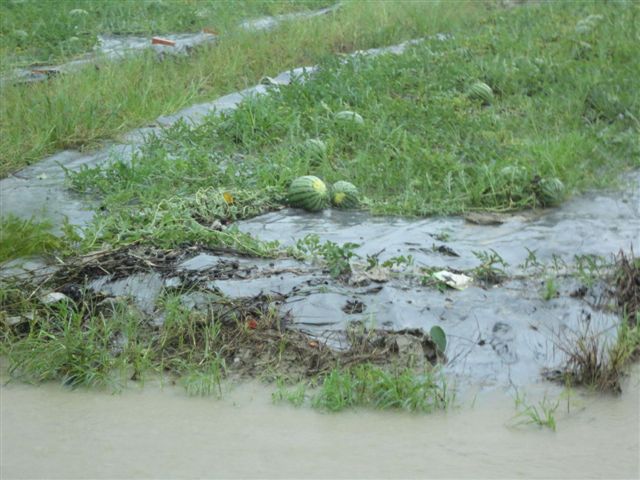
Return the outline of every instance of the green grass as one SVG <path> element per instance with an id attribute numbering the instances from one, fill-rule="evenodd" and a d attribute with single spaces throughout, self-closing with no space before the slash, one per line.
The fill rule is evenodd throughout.
<path id="1" fill-rule="evenodd" d="M 33 383 L 55 380 L 72 387 L 93 387 L 120 390 L 131 380 L 143 382 L 149 374 L 172 374 L 179 378 L 189 395 L 218 395 L 222 393 L 221 382 L 225 374 L 225 360 L 219 355 L 223 349 L 218 323 L 204 313 L 188 310 L 177 296 L 166 294 L 159 308 L 166 318 L 160 330 L 152 328 L 144 316 L 124 301 L 114 301 L 106 305 L 85 297 L 80 304 L 67 298 L 50 305 L 43 305 L 23 290 L 11 289 L 4 285 L 0 291 L 1 315 L 22 316 L 30 320 L 18 327 L 11 328 L 2 323 L 2 353 L 8 359 L 11 378 Z"/>
<path id="2" fill-rule="evenodd" d="M 147 0 L 143 1 L 129 0 L 107 1 L 81 0 L 59 0 L 55 2 L 44 0 L 19 1 L 7 0 L 0 3 L 0 55 L 3 59 L 2 69 L 35 64 L 61 62 L 90 51 L 96 46 L 99 34 L 115 35 L 148 36 L 169 33 L 200 32 L 205 27 L 222 34 L 236 26 L 241 20 L 266 15 L 275 15 L 325 6 L 329 3 L 321 0 L 293 0 L 285 1 L 253 0 Z"/>
<path id="3" fill-rule="evenodd" d="M 542 427 L 546 427 L 555 432 L 557 428 L 556 418 L 555 414 L 560 404 L 559 400 L 554 401 L 550 400 L 545 396 L 537 405 L 527 402 L 526 397 L 516 392 L 515 405 L 517 412 L 512 421 L 513 426 L 534 424 Z"/>
<path id="4" fill-rule="evenodd" d="M 453 4 L 424 2 L 383 3 L 363 2 L 348 2 L 334 14 L 307 20 L 286 23 L 273 31 L 253 33 L 232 28 L 212 46 L 204 47 L 187 58 L 172 58 L 159 63 L 150 52 L 119 62 L 100 63 L 100 69 L 90 68 L 33 85 L 7 85 L 2 88 L 0 107 L 0 178 L 53 152 L 67 148 L 91 148 L 103 140 L 112 138 L 151 121 L 161 115 L 172 113 L 187 105 L 206 100 L 256 84 L 264 75 L 274 75 L 289 68 L 315 64 L 330 54 L 386 45 L 411 38 L 458 29 L 488 12 L 483 3 L 470 2 Z"/>
<path id="5" fill-rule="evenodd" d="M 283 378 L 277 379 L 275 392 L 271 395 L 274 403 L 288 403 L 296 407 L 308 405 L 320 410 L 335 412 L 355 408 L 402 410 L 411 412 L 430 413 L 439 410 L 447 410 L 455 400 L 455 392 L 449 388 L 443 374 L 432 369 L 419 372 L 409 368 L 386 369 L 367 363 L 347 368 L 337 366 L 321 379 L 299 383 L 292 385 Z"/>
<path id="6" fill-rule="evenodd" d="M 351 368 L 336 368 L 327 375 L 311 400 L 313 407 L 334 412 L 356 407 L 363 407 L 381 409 L 397 409 L 427 413 L 448 408 L 454 400 L 453 393 L 448 389 L 445 379 L 436 372 L 429 370 L 419 374 L 408 368 L 393 372 L 371 365 L 366 364 Z"/>
<path id="7" fill-rule="evenodd" d="M 38 222 L 34 220 L 25 220 L 11 215 L 4 217 L 0 217 L 0 263 L 10 259 L 50 253 L 62 250 L 65 243 L 51 232 L 52 225 L 48 222 Z"/>
<path id="8" fill-rule="evenodd" d="M 7 360 L 11 379 L 32 383 L 58 381 L 71 388 L 88 387 L 119 391 L 134 382 L 143 383 L 150 376 L 173 380 L 184 388 L 188 395 L 222 397 L 231 374 L 228 366 L 245 351 L 258 356 L 270 336 L 263 337 L 261 344 L 242 343 L 255 335 L 245 325 L 245 318 L 229 319 L 229 310 L 217 311 L 212 307 L 206 312 L 187 307 L 178 293 L 165 292 L 158 305 L 157 314 L 164 316 L 161 327 L 150 326 L 147 318 L 123 299 L 112 299 L 105 303 L 99 295 L 93 297 L 86 292 L 76 303 L 69 298 L 45 305 L 23 288 L 8 288 L 5 284 L 0 291 L 0 352 Z M 454 395 L 440 370 L 429 367 L 422 372 L 407 368 L 384 368 L 366 363 L 354 364 L 348 368 L 337 365 L 330 372 L 311 377 L 291 387 L 287 375 L 300 366 L 292 364 L 282 370 L 274 370 L 277 388 L 272 397 L 275 403 L 288 402 L 296 406 L 307 405 L 330 411 L 359 407 L 382 409 L 397 409 L 427 413 L 448 408 L 454 400 Z M 301 346 L 289 343 L 284 333 L 281 338 L 279 355 L 286 355 Z M 9 327 L 4 315 L 25 318 L 24 322 Z M 267 362 L 254 375 L 271 371 L 274 362 Z M 262 325 L 279 319 L 257 318 Z"/>

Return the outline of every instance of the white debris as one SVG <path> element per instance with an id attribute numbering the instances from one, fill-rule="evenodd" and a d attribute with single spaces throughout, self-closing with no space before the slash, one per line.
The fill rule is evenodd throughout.
<path id="1" fill-rule="evenodd" d="M 63 301 L 66 301 L 70 300 L 69 297 L 62 293 L 58 292 L 51 292 L 44 295 L 39 299 L 43 304 L 48 305 L 56 303 Z"/>
<path id="2" fill-rule="evenodd" d="M 455 289 L 462 290 L 466 288 L 471 284 L 473 279 L 466 275 L 462 274 L 458 274 L 444 270 L 432 274 L 434 278 L 442 282 L 448 286 Z"/>

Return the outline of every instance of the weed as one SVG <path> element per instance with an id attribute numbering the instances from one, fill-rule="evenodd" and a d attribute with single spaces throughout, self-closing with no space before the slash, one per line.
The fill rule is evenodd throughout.
<path id="1" fill-rule="evenodd" d="M 282 13 L 310 8 L 324 3 L 311 1 L 275 2 L 236 0 L 233 4 L 211 0 L 204 0 L 194 4 L 178 0 L 166 0 L 162 2 L 94 2 L 90 0 L 59 0 L 55 6 L 47 2 L 3 2 L 0 7 L 2 41 L 0 45 L 0 52 L 4 58 L 3 69 L 13 66 L 62 61 L 92 50 L 98 43 L 98 34 L 131 35 L 136 36 L 200 31 L 204 28 L 215 29 L 218 33 L 227 30 L 243 18 Z"/>
<path id="2" fill-rule="evenodd" d="M 316 408 L 332 411 L 337 411 L 358 406 L 382 409 L 398 409 L 428 413 L 437 410 L 446 409 L 455 399 L 448 389 L 443 377 L 439 376 L 437 372 L 429 370 L 417 373 L 410 369 L 406 369 L 390 372 L 371 365 L 361 365 L 356 367 L 347 369 L 334 368 L 325 378 L 319 390 L 312 398 L 312 405 Z"/>
<path id="3" fill-rule="evenodd" d="M 383 262 L 382 265 L 385 268 L 389 268 L 405 266 L 408 267 L 412 266 L 414 262 L 414 259 L 412 255 L 407 255 L 406 258 L 403 254 L 399 256 L 391 257 Z"/>
<path id="4" fill-rule="evenodd" d="M 220 28 L 223 32 L 214 45 L 197 49 L 187 58 L 172 58 L 159 63 L 154 52 L 125 59 L 117 63 L 105 61 L 100 63 L 100 69 L 88 68 L 35 85 L 4 85 L 0 112 L 0 176 L 4 176 L 54 151 L 67 148 L 87 148 L 152 121 L 160 115 L 258 83 L 261 77 L 303 65 L 315 64 L 329 54 L 374 47 L 451 29 L 466 24 L 470 19 L 486 15 L 485 9 L 473 2 L 455 6 L 415 2 L 398 3 L 391 8 L 383 3 L 351 2 L 344 4 L 337 14 L 284 24 L 275 30 L 255 32 L 237 27 L 238 16 L 296 10 L 317 4 L 296 2 L 223 2 L 211 1 L 186 4 L 174 0 L 162 14 L 145 12 L 146 2 L 84 2 L 86 11 L 108 11 L 114 14 L 106 19 L 95 14 L 88 17 L 87 36 L 73 35 L 80 38 L 83 50 L 95 42 L 95 30 L 158 33 L 174 28 L 197 30 L 201 27 Z M 41 44 L 53 45 L 54 53 L 60 52 L 57 40 L 67 40 L 71 37 L 60 29 L 72 28 L 67 10 L 47 2 L 25 2 L 32 6 L 15 8 L 30 11 L 21 19 L 2 14 L 1 35 L 3 52 L 20 55 L 18 40 L 10 40 L 16 31 L 22 30 Z M 28 33 L 34 25 L 41 25 L 37 34 Z M 204 17 L 194 16 L 196 12 L 204 13 Z M 0 2 L 3 7 L 11 2 Z"/>
<path id="5" fill-rule="evenodd" d="M 576 255 L 574 259 L 576 271 L 576 276 L 583 285 L 588 288 L 593 287 L 596 282 L 604 277 L 606 272 L 610 269 L 610 262 L 602 257 L 594 255 Z"/>
<path id="6" fill-rule="evenodd" d="M 294 387 L 288 387 L 286 383 L 281 377 L 276 380 L 276 391 L 272 393 L 272 399 L 273 403 L 279 403 L 286 402 L 296 407 L 299 407 L 303 405 L 307 399 L 307 385 L 303 383 L 300 383 Z"/>
<path id="7" fill-rule="evenodd" d="M 217 356 L 198 367 L 192 367 L 186 366 L 185 371 L 182 375 L 181 381 L 188 395 L 193 396 L 208 396 L 215 395 L 219 398 L 222 397 L 222 381 L 226 373 L 225 360 Z"/>
<path id="8" fill-rule="evenodd" d="M 530 424 L 534 424 L 542 427 L 546 427 L 555 432 L 557 426 L 556 424 L 555 413 L 560 404 L 559 400 L 553 401 L 549 400 L 546 395 L 543 398 L 537 405 L 527 403 L 525 396 L 516 391 L 515 402 L 516 414 L 512 421 L 514 425 Z"/>
<path id="9" fill-rule="evenodd" d="M 626 317 L 622 319 L 614 342 L 608 337 L 607 332 L 595 330 L 591 317 L 587 316 L 581 320 L 580 329 L 558 334 L 554 344 L 565 354 L 567 359 L 561 370 L 561 375 L 559 379 L 572 385 L 585 385 L 598 390 L 620 393 L 621 389 L 621 379 L 624 375 L 628 364 L 640 353 L 640 328 Z"/>
<path id="10" fill-rule="evenodd" d="M 617 256 L 615 263 L 614 275 L 612 281 L 618 305 L 622 313 L 628 320 L 630 326 L 638 326 L 640 323 L 637 318 L 640 316 L 640 259 L 635 257 L 632 250 L 629 255 L 621 251 Z"/>
<path id="11" fill-rule="evenodd" d="M 546 302 L 554 298 L 558 297 L 559 294 L 555 279 L 553 277 L 549 277 L 544 281 L 544 285 L 542 293 L 542 297 Z"/>
<path id="12" fill-rule="evenodd" d="M 472 273 L 475 279 L 490 285 L 501 283 L 507 276 L 504 268 L 508 267 L 508 263 L 494 250 L 492 249 L 489 251 L 473 251 L 474 256 L 480 260 L 481 264 L 473 269 Z"/>
<path id="13" fill-rule="evenodd" d="M 535 250 L 530 250 L 529 248 L 525 247 L 527 251 L 527 256 L 525 260 L 519 267 L 524 270 L 528 270 L 532 269 L 535 271 L 539 271 L 544 270 L 544 264 L 540 263 L 537 257 Z"/>
<path id="14" fill-rule="evenodd" d="M 357 254 L 353 251 L 361 245 L 349 242 L 339 245 L 331 241 L 320 243 L 319 237 L 313 233 L 297 241 L 296 246 L 292 253 L 297 256 L 305 256 L 318 261 L 321 257 L 328 269 L 331 276 L 335 278 L 348 276 L 352 271 L 350 262 L 352 258 L 357 257 Z"/>
<path id="15" fill-rule="evenodd" d="M 10 259 L 40 254 L 48 254 L 60 250 L 64 244 L 62 240 L 51 233 L 52 225 L 48 222 L 38 222 L 32 219 L 26 220 L 11 215 L 0 218 L 0 263 Z"/>
<path id="16" fill-rule="evenodd" d="M 61 302 L 52 309 L 44 312 L 44 316 L 40 318 L 37 327 L 34 320 L 29 334 L 11 345 L 8 350 L 10 376 L 29 382 L 42 382 L 60 378 L 64 384 L 73 387 L 81 386 L 108 387 L 119 388 L 112 373 L 116 363 L 111 353 L 113 344 L 114 325 L 102 315 L 88 315 L 84 309 L 79 309 L 67 302 Z"/>

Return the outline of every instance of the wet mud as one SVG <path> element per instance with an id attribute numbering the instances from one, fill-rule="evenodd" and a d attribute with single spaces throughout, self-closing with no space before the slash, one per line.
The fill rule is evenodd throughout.
<path id="1" fill-rule="evenodd" d="M 262 259 L 236 256 L 232 250 L 213 250 L 195 246 L 171 251 L 134 247 L 88 254 L 52 271 L 50 266 L 40 273 L 35 266 L 24 277 L 37 276 L 53 289 L 75 300 L 74 293 L 86 287 L 103 298 L 129 298 L 156 328 L 162 326 L 164 313 L 158 299 L 169 291 L 182 295 L 184 304 L 195 310 L 235 309 L 242 322 L 266 316 L 267 311 L 277 310 L 277 317 L 262 325 L 264 336 L 255 333 L 256 345 L 232 349 L 228 360 L 252 358 L 267 365 L 274 356 L 284 330 L 298 332 L 289 340 L 300 349 L 284 367 L 298 374 L 313 375 L 325 370 L 335 361 L 349 364 L 334 353 L 351 349 L 347 355 L 367 354 L 370 361 L 395 362 L 398 357 L 423 364 L 445 362 L 445 371 L 462 385 L 477 384 L 489 387 L 530 384 L 541 380 L 543 372 L 554 372 L 567 359 L 557 343 L 568 332 L 577 332 L 586 325 L 613 340 L 620 320 L 610 286 L 598 281 L 588 286 L 569 272 L 577 255 L 606 256 L 621 249 L 639 251 L 640 211 L 640 176 L 634 176 L 624 191 L 594 193 L 574 198 L 558 209 L 501 216 L 501 224 L 480 224 L 460 218 L 409 219 L 373 217 L 365 212 L 326 211 L 317 215 L 286 209 L 239 222 L 239 229 L 260 238 L 292 245 L 310 233 L 339 244 L 352 242 L 360 244 L 351 263 L 351 273 L 335 278 L 324 263 L 290 258 Z M 498 283 L 484 281 L 479 272 L 478 250 L 492 250 L 508 262 Z M 542 264 L 562 263 L 556 279 L 557 294 L 544 298 L 545 275 L 524 267 L 532 250 Z M 460 290 L 435 284 L 425 271 L 441 270 L 468 274 L 471 284 Z M 443 328 L 449 340 L 445 354 L 440 356 L 427 334 L 434 325 Z M 414 257 L 410 265 L 383 266 L 391 257 Z M 242 373 L 256 374 L 255 363 L 244 362 Z M 366 257 L 378 259 L 376 268 L 366 266 Z M 316 358 L 316 364 L 308 364 L 308 358 Z M 359 340 L 350 335 L 359 331 Z"/>

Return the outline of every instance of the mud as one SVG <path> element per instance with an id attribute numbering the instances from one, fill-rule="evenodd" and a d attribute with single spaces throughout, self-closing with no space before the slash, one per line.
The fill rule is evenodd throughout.
<path id="1" fill-rule="evenodd" d="M 503 390 L 459 399 L 461 407 L 448 412 L 423 416 L 369 411 L 345 412 L 338 415 L 324 414 L 307 409 L 271 405 L 269 388 L 247 383 L 226 393 L 224 400 L 186 397 L 183 390 L 167 386 L 161 389 L 148 382 L 143 389 L 130 389 L 117 396 L 100 392 L 68 389 L 48 384 L 37 387 L 15 383 L 0 385 L 2 430 L 0 477 L 5 478 L 428 478 L 636 478 L 640 477 L 640 420 L 638 412 L 640 373 L 637 369 L 619 397 L 592 395 L 582 397 L 577 391 L 571 398 L 569 413 L 563 399 L 555 413 L 558 426 L 556 433 L 533 425 L 513 426 L 514 406 L 512 393 Z M 546 394 L 555 399 L 559 391 L 531 387 L 526 389 L 529 401 L 536 403 Z"/>
<path id="2" fill-rule="evenodd" d="M 103 297 L 128 297 L 157 327 L 163 324 L 163 312 L 156 302 L 164 291 L 184 292 L 184 301 L 194 309 L 209 309 L 220 299 L 224 303 L 260 298 L 278 311 L 280 324 L 270 333 L 281 333 L 280 326 L 303 333 L 294 343 L 305 346 L 309 337 L 340 351 L 350 344 L 348 332 L 356 330 L 375 332 L 428 332 L 435 324 L 443 328 L 448 338 L 446 372 L 461 385 L 477 384 L 493 388 L 512 384 L 525 385 L 540 381 L 542 372 L 556 370 L 567 358 L 557 344 L 566 332 L 576 332 L 588 325 L 605 338 L 614 339 L 620 316 L 600 279 L 588 287 L 570 273 L 575 255 L 600 255 L 606 257 L 620 249 L 638 249 L 640 225 L 640 175 L 634 175 L 623 191 L 594 193 L 572 199 L 558 209 L 502 217 L 500 224 L 481 225 L 459 218 L 408 219 L 372 217 L 364 212 L 326 211 L 318 215 L 287 209 L 238 223 L 241 230 L 265 239 L 292 244 L 311 232 L 339 244 L 347 242 L 361 243 L 350 275 L 333 278 L 323 263 L 301 262 L 291 259 L 258 259 L 238 257 L 228 250 L 209 250 L 196 247 L 166 251 L 137 247 L 95 253 L 76 259 L 52 273 L 47 269 L 49 285 L 64 293 L 87 286 Z M 504 281 L 496 285 L 480 281 L 477 267 L 482 263 L 473 252 L 492 249 L 507 261 Z M 539 263 L 561 263 L 556 280 L 557 295 L 544 299 L 544 275 L 523 268 L 530 251 L 535 251 Z M 424 272 L 438 269 L 467 273 L 475 281 L 465 289 L 437 288 Z M 412 266 L 381 267 L 387 259 L 413 255 Z M 388 356 L 392 345 L 371 337 L 369 354 L 378 347 Z M 379 263 L 374 276 L 363 265 L 367 256 L 376 256 Z M 429 345 L 423 357 L 434 363 L 433 345 Z M 308 351 L 292 359 L 291 365 L 299 364 Z M 316 366 L 306 371 L 319 372 Z"/>

